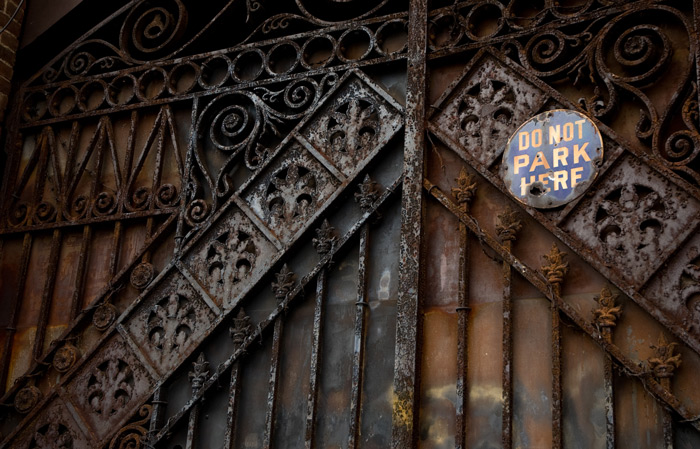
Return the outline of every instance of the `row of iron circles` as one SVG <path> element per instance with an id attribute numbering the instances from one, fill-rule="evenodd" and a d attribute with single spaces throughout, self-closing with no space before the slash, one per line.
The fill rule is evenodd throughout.
<path id="1" fill-rule="evenodd" d="M 238 54 L 232 61 L 223 55 L 213 56 L 202 65 L 202 74 L 199 84 L 206 89 L 219 87 L 227 81 L 226 73 L 230 73 L 232 79 L 239 83 L 253 82 L 265 73 L 274 76 L 284 75 L 293 72 L 299 65 L 308 70 L 323 68 L 332 62 L 335 58 L 344 63 L 364 60 L 375 49 L 381 56 L 389 56 L 406 50 L 407 37 L 406 20 L 396 19 L 385 23 L 374 33 L 366 27 L 362 26 L 346 30 L 338 40 L 327 34 L 310 37 L 301 46 L 293 41 L 280 42 L 271 47 L 267 54 L 258 48 L 247 49 Z"/>
<path id="2" fill-rule="evenodd" d="M 405 19 L 395 19 L 383 23 L 375 33 L 365 26 L 358 26 L 345 31 L 337 41 L 331 34 L 312 36 L 301 45 L 293 41 L 283 41 L 272 46 L 266 54 L 260 48 L 253 48 L 242 51 L 232 60 L 224 54 L 211 56 L 199 65 L 191 61 L 182 62 L 167 70 L 162 67 L 154 67 L 139 75 L 130 73 L 119 75 L 109 84 L 101 79 L 90 80 L 80 87 L 68 84 L 61 86 L 50 95 L 43 91 L 36 91 L 29 94 L 25 100 L 24 117 L 27 122 L 37 121 L 45 117 L 47 112 L 53 117 L 63 117 L 73 113 L 90 112 L 98 109 L 106 103 L 110 108 L 129 104 L 135 97 L 140 101 L 152 101 L 161 97 L 167 92 L 171 95 L 182 95 L 190 92 L 198 85 L 205 90 L 219 87 L 225 84 L 229 77 L 239 83 L 251 82 L 257 79 L 265 72 L 273 77 L 291 73 L 300 65 L 307 70 L 323 68 L 336 58 L 344 64 L 365 59 L 375 50 L 380 56 L 391 56 L 405 51 L 407 44 L 407 23 Z"/>
<path id="3" fill-rule="evenodd" d="M 24 120 L 30 122 L 44 118 L 47 112 L 53 117 L 63 117 L 73 113 L 88 112 L 100 109 L 106 102 L 109 107 L 116 107 L 128 104 L 136 97 L 141 101 L 151 101 L 162 96 L 166 90 L 172 95 L 185 94 L 192 90 L 200 73 L 200 68 L 192 62 L 184 62 L 173 67 L 169 73 L 162 67 L 155 67 L 150 69 L 138 76 L 131 74 L 123 74 L 118 76 L 109 84 L 101 79 L 87 81 L 80 89 L 74 85 L 65 85 L 61 86 L 48 96 L 45 91 L 36 91 L 29 94 L 26 98 L 24 104 Z"/>
<path id="4" fill-rule="evenodd" d="M 472 41 L 481 41 L 492 37 L 498 34 L 506 23 L 504 6 L 496 0 L 486 0 L 475 5 L 464 15 L 453 10 L 446 11 L 430 18 L 429 31 L 429 45 L 431 50 L 437 50 L 454 46 L 465 36 Z"/>

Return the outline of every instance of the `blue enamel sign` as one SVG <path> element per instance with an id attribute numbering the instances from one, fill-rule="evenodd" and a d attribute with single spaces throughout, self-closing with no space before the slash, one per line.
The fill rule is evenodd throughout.
<path id="1" fill-rule="evenodd" d="M 554 208 L 569 202 L 581 195 L 590 185 L 595 178 L 603 159 L 603 145 L 601 135 L 595 124 L 583 114 L 572 110 L 552 110 L 540 114 L 528 120 L 512 135 L 506 146 L 502 171 L 503 179 L 511 194 L 522 203 L 538 208 Z"/>

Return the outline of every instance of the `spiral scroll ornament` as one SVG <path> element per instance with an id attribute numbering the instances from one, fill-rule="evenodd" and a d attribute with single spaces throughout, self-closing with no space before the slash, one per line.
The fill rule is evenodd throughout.
<path id="1" fill-rule="evenodd" d="M 148 208 L 151 202 L 152 196 L 150 188 L 144 186 L 136 188 L 129 197 L 129 201 L 127 201 L 127 208 L 131 211 L 135 211 L 144 210 Z"/>
<path id="2" fill-rule="evenodd" d="M 130 58 L 136 62 L 142 62 L 160 59 L 167 56 L 176 48 L 187 27 L 187 12 L 183 3 L 179 0 L 158 0 L 160 1 L 142 2 L 133 8 L 124 21 L 120 33 L 120 48 Z"/>
<path id="3" fill-rule="evenodd" d="M 42 223 L 46 223 L 51 222 L 55 220 L 57 214 L 55 206 L 51 202 L 43 201 L 36 206 L 34 213 L 34 217 L 37 222 Z"/>
<path id="4" fill-rule="evenodd" d="M 197 199 L 190 202 L 188 206 L 186 211 L 185 220 L 189 226 L 195 227 L 203 222 L 209 214 L 209 206 L 205 201 L 201 199 Z"/>
<path id="5" fill-rule="evenodd" d="M 29 213 L 29 207 L 27 203 L 23 202 L 19 202 L 12 207 L 10 213 L 8 217 L 8 221 L 10 226 L 15 227 L 21 226 L 25 224 L 27 220 Z"/>
<path id="6" fill-rule="evenodd" d="M 100 216 L 104 216 L 113 213 L 116 209 L 117 204 L 116 195 L 111 192 L 105 191 L 98 194 L 94 202 L 94 206 L 93 211 L 95 215 Z"/>
<path id="7" fill-rule="evenodd" d="M 176 205 L 180 201 L 178 189 L 172 184 L 162 184 L 158 189 L 155 198 L 156 203 L 157 207 L 163 209 L 172 207 Z"/>
<path id="8" fill-rule="evenodd" d="M 66 211 L 67 218 L 70 220 L 75 220 L 79 219 L 84 218 L 87 212 L 89 203 L 89 198 L 85 195 L 81 194 L 81 195 L 76 196 L 70 204 L 70 207 L 68 211 Z"/>

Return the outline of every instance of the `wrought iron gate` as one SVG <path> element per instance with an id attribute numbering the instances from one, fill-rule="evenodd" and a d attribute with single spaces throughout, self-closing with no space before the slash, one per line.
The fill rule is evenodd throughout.
<path id="1" fill-rule="evenodd" d="M 9 158 L 3 182 L 0 228 L 1 383 L 3 390 L 0 447 L 43 448 L 121 447 L 194 448 L 420 448 L 700 447 L 700 239 L 698 64 L 699 3 L 685 1 L 553 0 L 491 0 L 473 1 L 253 0 L 138 0 L 130 3 L 69 47 L 17 90 L 6 143 Z M 511 199 L 500 173 L 506 140 L 527 118 L 551 109 L 576 109 L 596 121 L 606 148 L 598 176 L 584 196 L 558 208 L 539 210 Z"/>

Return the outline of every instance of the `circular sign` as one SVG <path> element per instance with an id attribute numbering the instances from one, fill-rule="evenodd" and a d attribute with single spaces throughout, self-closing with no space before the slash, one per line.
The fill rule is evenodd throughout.
<path id="1" fill-rule="evenodd" d="M 506 146 L 502 171 L 503 179 L 511 194 L 522 203 L 537 208 L 554 208 L 570 202 L 581 195 L 590 185 L 595 178 L 603 161 L 603 143 L 599 130 L 591 120 L 579 112 L 571 110 L 552 110 L 537 115 L 521 125 L 510 138 Z"/>

